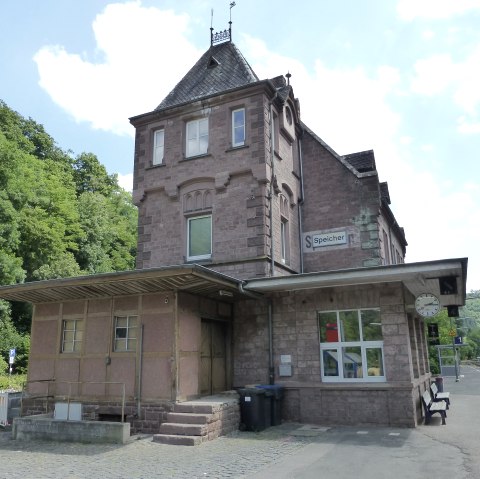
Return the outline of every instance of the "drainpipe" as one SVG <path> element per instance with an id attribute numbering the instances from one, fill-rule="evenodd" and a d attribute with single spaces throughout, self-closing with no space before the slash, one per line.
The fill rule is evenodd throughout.
<path id="1" fill-rule="evenodd" d="M 145 325 L 141 324 L 139 333 L 139 363 L 137 383 L 137 417 L 140 418 L 141 416 L 141 395 L 142 381 L 143 359 L 143 338 L 144 326 Z"/>
<path id="2" fill-rule="evenodd" d="M 275 372 L 274 368 L 273 347 L 273 303 L 271 297 L 268 300 L 268 330 L 269 352 L 269 384 L 271 385 L 275 384 Z"/>
<path id="3" fill-rule="evenodd" d="M 270 116 L 270 125 L 271 157 L 271 177 L 269 194 L 270 204 L 269 221 L 271 242 L 270 251 L 271 257 L 270 272 L 270 276 L 274 276 L 274 255 L 273 214 L 273 184 L 275 176 L 274 173 L 274 160 L 275 162 L 274 153 L 275 140 L 274 135 L 275 135 L 273 119 L 273 103 L 277 97 L 278 93 L 276 90 L 275 94 L 269 104 Z"/>
<path id="4" fill-rule="evenodd" d="M 274 245 L 273 222 L 273 184 L 275 176 L 274 170 L 275 158 L 274 147 L 275 149 L 275 134 L 273 116 L 273 103 L 277 97 L 278 93 L 276 90 L 274 96 L 269 103 L 270 115 L 270 123 L 271 159 L 271 173 L 270 190 L 269 194 L 270 198 L 270 208 L 269 217 L 271 242 L 270 251 L 271 256 L 270 275 L 274 277 Z M 273 385 L 275 380 L 274 372 L 273 349 L 273 310 L 272 299 L 268 298 L 268 332 L 269 354 L 269 384 Z"/>
<path id="5" fill-rule="evenodd" d="M 273 355 L 273 303 L 271 298 L 267 298 L 268 314 L 268 332 L 269 354 L 268 368 L 269 374 L 269 384 L 273 385 L 275 381 L 275 375 Z M 263 297 L 261 295 L 246 291 L 243 287 L 243 281 L 238 284 L 238 289 L 241 294 L 247 295 L 254 299 L 260 299 Z"/>
<path id="6" fill-rule="evenodd" d="M 303 165 L 302 142 L 300 136 L 297 141 L 298 145 L 299 164 L 300 172 L 300 180 L 301 196 L 299 201 L 298 210 L 299 232 L 300 256 L 300 274 L 304 273 L 304 263 L 303 240 L 302 236 L 303 232 L 302 213 L 302 209 L 304 202 L 304 186 Z"/>

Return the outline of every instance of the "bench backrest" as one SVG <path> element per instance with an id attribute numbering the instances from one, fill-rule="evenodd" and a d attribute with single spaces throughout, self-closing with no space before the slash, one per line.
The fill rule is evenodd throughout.
<path id="1" fill-rule="evenodd" d="M 435 382 L 430 385 L 430 388 L 432 392 L 433 396 L 436 396 L 438 392 L 438 388 Z"/>
<path id="2" fill-rule="evenodd" d="M 427 408 L 429 407 L 432 401 L 431 395 L 430 394 L 428 390 L 425 390 L 425 391 L 422 396 L 422 399 L 424 403 Z"/>

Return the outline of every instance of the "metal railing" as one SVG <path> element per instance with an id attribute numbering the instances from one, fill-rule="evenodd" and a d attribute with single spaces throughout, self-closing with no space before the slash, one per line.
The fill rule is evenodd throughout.
<path id="1" fill-rule="evenodd" d="M 20 403 L 20 416 L 23 416 L 23 407 L 24 399 L 45 399 L 45 413 L 48 413 L 49 400 L 56 401 L 63 399 L 67 404 L 69 409 L 72 400 L 79 402 L 90 396 L 84 394 L 84 385 L 105 385 L 104 396 L 106 398 L 119 397 L 107 395 L 107 386 L 112 385 L 121 385 L 121 422 L 124 422 L 126 390 L 125 383 L 112 381 L 60 381 L 53 379 L 45 379 L 43 380 L 32 380 L 24 383 Z M 28 386 L 34 383 L 45 383 L 47 386 L 45 394 L 32 394 L 28 393 Z M 58 385 L 68 385 L 68 394 L 58 394 Z M 72 387 L 77 384 L 77 390 L 76 394 L 72 394 Z M 92 396 L 99 397 L 98 393 Z M 50 390 L 53 384 L 54 390 Z"/>

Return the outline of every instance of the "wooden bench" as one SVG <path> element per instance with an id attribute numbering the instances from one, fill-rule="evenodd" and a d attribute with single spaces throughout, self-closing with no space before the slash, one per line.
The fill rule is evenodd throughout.
<path id="1" fill-rule="evenodd" d="M 447 414 L 446 415 L 447 406 L 445 401 L 436 401 L 438 402 L 433 401 L 429 391 L 427 389 L 422 396 L 422 401 L 424 406 L 425 414 L 425 423 L 426 425 L 430 423 L 430 420 L 433 414 L 438 413 L 442 416 L 442 425 L 446 425 L 446 421 L 445 421 Z"/>
<path id="2" fill-rule="evenodd" d="M 449 409 L 450 403 L 450 392 L 439 392 L 436 384 L 435 382 L 430 385 L 430 389 L 432 394 L 432 398 L 434 402 L 445 401 L 447 406 L 447 409 Z"/>

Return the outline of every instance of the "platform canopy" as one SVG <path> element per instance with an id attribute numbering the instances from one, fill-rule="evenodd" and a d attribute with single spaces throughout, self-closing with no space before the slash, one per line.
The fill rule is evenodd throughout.
<path id="1" fill-rule="evenodd" d="M 439 298 L 441 306 L 456 305 L 464 305 L 466 296 L 467 258 L 451 259 L 373 267 L 310 273 L 286 276 L 265 278 L 249 280 L 244 287 L 245 290 L 261 293 L 329 288 L 334 287 L 401 282 L 415 297 L 423 293 L 431 293 Z"/>
<path id="2" fill-rule="evenodd" d="M 242 292 L 243 281 L 228 276 L 199 265 L 191 264 L 149 269 L 84 276 L 69 278 L 39 281 L 0 287 L 0 299 L 23 302 L 36 303 L 98 298 L 138 294 L 173 291 L 185 291 L 193 294 L 230 301 L 236 299 L 259 296 L 256 292 Z"/>

